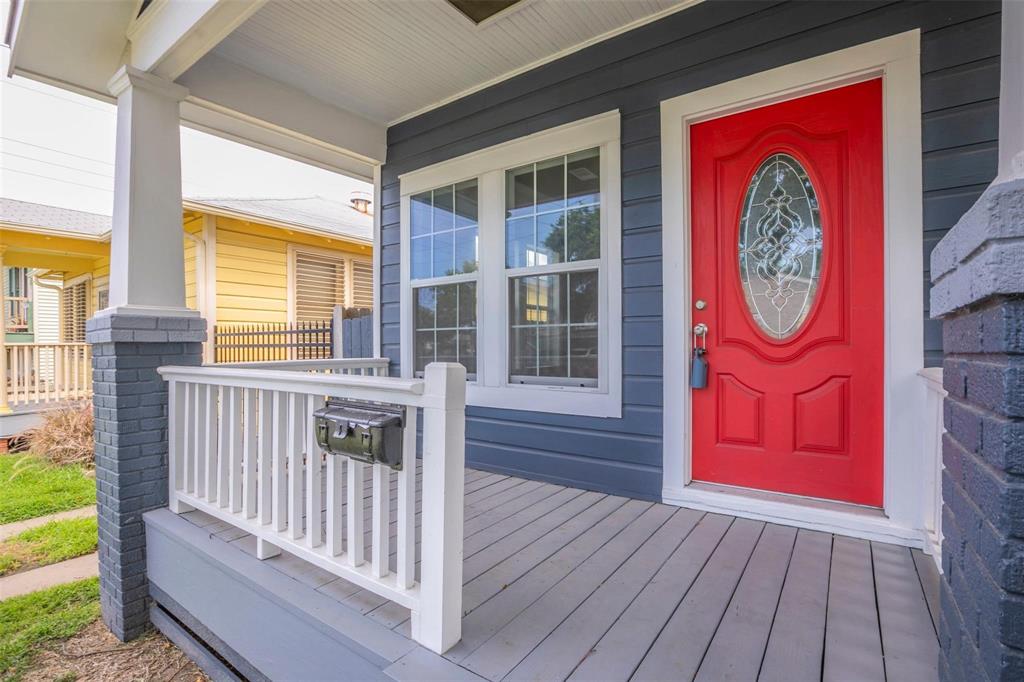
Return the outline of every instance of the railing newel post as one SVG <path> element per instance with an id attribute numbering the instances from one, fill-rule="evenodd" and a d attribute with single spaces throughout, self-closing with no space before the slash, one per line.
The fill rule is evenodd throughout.
<path id="1" fill-rule="evenodd" d="M 465 415 L 466 373 L 463 365 L 452 363 L 432 363 L 426 367 L 423 448 L 422 556 L 419 611 L 413 611 L 412 633 L 415 640 L 437 653 L 444 653 L 461 639 L 462 601 L 465 436 Z"/>

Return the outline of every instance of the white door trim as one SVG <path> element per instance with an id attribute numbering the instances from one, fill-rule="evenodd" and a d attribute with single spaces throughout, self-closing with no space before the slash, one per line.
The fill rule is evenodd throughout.
<path id="1" fill-rule="evenodd" d="M 923 366 L 923 262 L 920 79 L 920 32 L 913 30 L 676 97 L 661 102 L 663 291 L 664 399 L 663 498 L 665 502 L 877 539 L 923 546 L 923 492 L 920 485 L 922 467 L 930 465 L 921 450 L 919 432 L 924 422 L 924 391 L 915 373 Z M 691 314 L 688 127 L 694 123 L 880 76 L 883 80 L 883 121 L 885 220 L 885 355 L 884 516 L 821 509 L 792 497 L 790 501 L 766 500 L 754 495 L 691 488 L 691 405 L 688 384 Z"/>

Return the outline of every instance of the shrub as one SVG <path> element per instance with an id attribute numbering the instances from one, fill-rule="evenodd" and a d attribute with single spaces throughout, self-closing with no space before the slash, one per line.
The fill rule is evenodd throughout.
<path id="1" fill-rule="evenodd" d="M 31 451 L 36 455 L 58 465 L 78 464 L 90 467 L 94 466 L 94 420 L 91 402 L 81 402 L 66 405 L 44 413 L 43 422 L 40 426 L 30 429 L 23 434 Z"/>

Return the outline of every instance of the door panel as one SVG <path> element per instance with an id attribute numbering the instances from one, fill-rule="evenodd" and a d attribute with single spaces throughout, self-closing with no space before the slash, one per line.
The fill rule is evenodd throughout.
<path id="1" fill-rule="evenodd" d="M 881 506 L 883 446 L 884 240 L 882 173 L 881 81 L 876 79 L 700 123 L 690 127 L 692 219 L 692 296 L 707 306 L 693 312 L 693 323 L 706 322 L 709 372 L 708 388 L 693 390 L 693 478 L 699 480 Z"/>

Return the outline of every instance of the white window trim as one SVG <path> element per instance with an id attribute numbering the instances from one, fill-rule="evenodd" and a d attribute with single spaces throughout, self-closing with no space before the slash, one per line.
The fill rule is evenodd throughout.
<path id="1" fill-rule="evenodd" d="M 620 418 L 622 410 L 621 218 L 620 117 L 616 110 L 500 144 L 400 176 L 401 213 L 401 366 L 403 378 L 413 376 L 413 313 L 410 268 L 410 197 L 420 192 L 476 178 L 478 182 L 480 266 L 477 273 L 477 379 L 467 385 L 467 405 L 595 417 Z M 601 148 L 601 212 L 602 218 L 599 299 L 599 382 L 596 388 L 531 384 L 508 383 L 508 324 L 507 319 L 508 289 L 505 264 L 504 203 L 506 169 L 593 147 Z M 562 270 L 572 269 L 571 263 Z"/>
<path id="2" fill-rule="evenodd" d="M 286 277 L 287 299 L 287 322 L 292 325 L 296 322 L 297 296 L 297 288 L 296 284 L 297 272 L 296 256 L 300 253 L 320 255 L 334 259 L 345 261 L 344 307 L 352 307 L 354 294 L 354 262 L 360 262 L 372 266 L 372 257 L 320 247 L 289 243 L 287 247 L 287 270 Z"/>
<path id="3" fill-rule="evenodd" d="M 663 389 L 664 477 L 663 500 L 668 503 L 920 547 L 925 543 L 922 471 L 933 464 L 922 448 L 920 430 L 925 421 L 926 391 L 917 374 L 923 363 L 922 198 L 920 80 L 920 32 L 915 30 L 776 68 L 661 102 L 664 292 L 663 313 L 664 378 Z M 753 491 L 713 491 L 692 481 L 692 410 L 688 380 L 692 316 L 688 127 L 694 123 L 878 77 L 883 79 L 883 140 L 885 240 L 884 500 L 882 512 Z"/>

